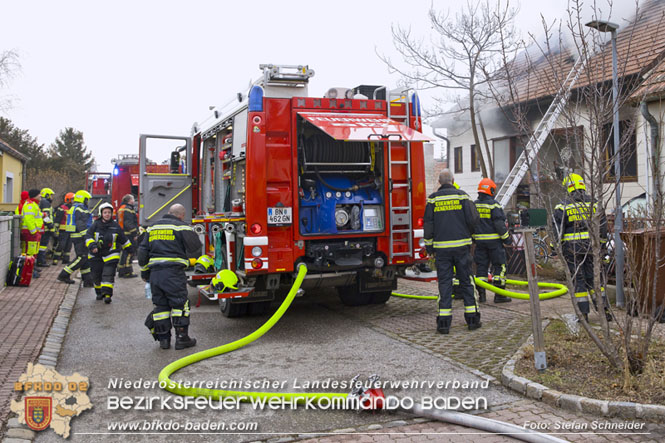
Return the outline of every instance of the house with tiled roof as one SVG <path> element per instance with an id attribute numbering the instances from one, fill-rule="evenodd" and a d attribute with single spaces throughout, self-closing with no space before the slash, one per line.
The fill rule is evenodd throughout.
<path id="1" fill-rule="evenodd" d="M 665 97 L 665 0 L 641 1 L 639 12 L 633 19 L 621 22 L 617 35 L 617 59 L 620 94 L 619 126 L 620 132 L 622 204 L 652 189 L 653 165 L 665 163 L 665 156 L 655 157 L 664 135 L 665 107 L 661 100 Z M 591 151 L 604 162 L 596 168 L 602 168 L 606 195 L 610 194 L 614 178 L 611 105 L 608 113 L 593 114 L 590 108 L 596 96 L 611 104 L 612 56 L 609 32 L 607 41 L 588 57 L 564 111 L 558 119 L 526 176 L 521 183 L 508 206 L 513 207 L 519 204 L 534 207 L 544 207 L 543 196 L 552 196 L 555 201 L 562 191 L 561 178 L 564 173 L 592 170 Z M 533 51 L 529 54 L 522 54 L 510 67 L 512 89 L 504 88 L 500 106 L 486 101 L 480 114 L 488 144 L 482 147 L 487 168 L 500 188 L 521 153 L 528 138 L 542 119 L 577 60 L 574 55 L 584 51 L 562 43 L 552 50 Z M 481 178 L 480 158 L 466 116 L 438 120 L 432 126 L 447 128 L 450 142 L 447 151 L 447 160 L 458 184 L 472 196 L 476 195 L 477 185 Z M 608 209 L 612 209 L 615 200 L 607 197 Z M 598 33 L 582 25 L 581 29 Z"/>
<path id="2" fill-rule="evenodd" d="M 0 138 L 0 211 L 13 211 L 20 200 L 20 196 L 23 186 L 25 175 L 25 166 L 29 158 L 12 147 Z"/>

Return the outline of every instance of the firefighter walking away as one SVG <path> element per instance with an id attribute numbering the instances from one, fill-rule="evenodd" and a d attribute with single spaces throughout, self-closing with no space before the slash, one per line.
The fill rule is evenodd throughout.
<path id="1" fill-rule="evenodd" d="M 428 254 L 435 256 L 439 290 L 439 309 L 437 319 L 437 331 L 442 334 L 448 334 L 451 326 L 452 314 L 453 267 L 459 282 L 458 294 L 463 297 L 465 309 L 464 317 L 470 331 L 481 327 L 480 314 L 474 295 L 473 277 L 471 273 L 471 262 L 470 249 L 472 242 L 472 235 L 478 222 L 478 213 L 468 194 L 453 187 L 454 178 L 450 169 L 444 169 L 439 176 L 440 188 L 428 197 L 424 217 L 424 240 Z"/>
<path id="2" fill-rule="evenodd" d="M 572 173 L 564 178 L 563 185 L 567 189 L 568 195 L 564 201 L 555 207 L 554 216 L 554 230 L 557 234 L 561 243 L 563 255 L 575 285 L 575 295 L 579 309 L 587 321 L 590 310 L 589 297 L 591 297 L 595 304 L 593 258 L 590 234 L 590 223 L 597 211 L 597 204 L 586 193 L 586 188 L 582 176 Z M 606 243 L 607 233 L 607 223 L 604 213 L 599 213 L 596 218 L 599 222 L 601 244 Z M 613 319 L 608 309 L 604 286 L 601 281 L 600 290 L 605 313 L 608 320 Z"/>
<path id="3" fill-rule="evenodd" d="M 154 309 L 148 316 L 145 323 L 155 339 L 159 341 L 161 349 L 170 349 L 171 325 L 176 330 L 175 350 L 195 346 L 196 340 L 188 335 L 190 311 L 185 270 L 189 263 L 189 258 L 200 257 L 202 246 L 197 234 L 185 222 L 185 207 L 175 203 L 164 217 L 149 227 L 139 247 L 138 256 L 139 264 L 142 268 L 141 275 L 144 281 L 149 281 Z"/>
<path id="4" fill-rule="evenodd" d="M 506 218 L 502 207 L 494 198 L 497 187 L 493 180 L 484 177 L 479 183 L 478 190 L 478 198 L 475 203 L 479 216 L 479 222 L 475 232 L 472 237 L 475 242 L 474 260 L 476 264 L 476 274 L 478 278 L 486 282 L 488 281 L 488 274 L 491 262 L 492 268 L 492 285 L 505 290 L 506 280 L 506 255 L 503 244 L 510 244 L 511 238 L 506 226 Z M 511 298 L 497 294 L 493 297 L 495 303 L 512 302 Z M 486 302 L 486 289 L 479 287 L 478 291 L 480 303 Z"/>

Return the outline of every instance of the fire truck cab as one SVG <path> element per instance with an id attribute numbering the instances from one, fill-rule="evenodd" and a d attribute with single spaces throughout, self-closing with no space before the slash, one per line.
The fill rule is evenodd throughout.
<path id="1" fill-rule="evenodd" d="M 426 201 L 423 145 L 429 139 L 418 131 L 422 125 L 418 96 L 410 91 L 391 91 L 382 86 L 360 86 L 353 89 L 332 88 L 322 97 L 308 97 L 308 82 L 315 72 L 307 66 L 260 65 L 263 74 L 228 110 L 216 111 L 203 124 L 194 124 L 191 137 L 140 135 L 140 223 L 147 227 L 178 201 L 190 209 L 191 223 L 205 241 L 205 252 L 215 259 L 215 272 L 230 268 L 241 280 L 235 292 L 221 292 L 208 285 L 200 285 L 200 292 L 208 298 L 219 300 L 223 314 L 232 317 L 264 312 L 282 288 L 290 288 L 299 262 L 306 262 L 309 271 L 301 289 L 335 286 L 344 305 L 385 304 L 404 269 L 426 259 L 423 237 L 423 217 Z M 170 141 L 183 146 L 173 151 L 170 173 L 148 173 L 145 166 L 146 146 L 152 140 Z M 193 274 L 192 281 L 206 284 L 215 274 Z"/>

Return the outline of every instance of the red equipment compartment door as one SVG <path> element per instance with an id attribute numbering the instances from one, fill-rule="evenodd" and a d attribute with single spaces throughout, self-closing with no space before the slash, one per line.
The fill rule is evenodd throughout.
<path id="1" fill-rule="evenodd" d="M 381 141 L 395 141 L 428 142 L 430 138 L 417 131 L 388 118 L 384 115 L 380 114 L 348 113 L 318 112 L 298 112 L 298 114 L 336 140 L 355 141 L 366 141 L 370 140 Z"/>

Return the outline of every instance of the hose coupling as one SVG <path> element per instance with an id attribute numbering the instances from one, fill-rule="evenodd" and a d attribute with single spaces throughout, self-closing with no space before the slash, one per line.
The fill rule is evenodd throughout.
<path id="1" fill-rule="evenodd" d="M 355 403 L 358 410 L 378 410 L 384 408 L 385 396 L 383 391 L 379 384 L 376 384 L 380 378 L 380 376 L 376 374 L 371 375 L 365 383 L 359 382 L 360 373 L 351 380 L 352 391 L 349 393 L 349 398 Z"/>

